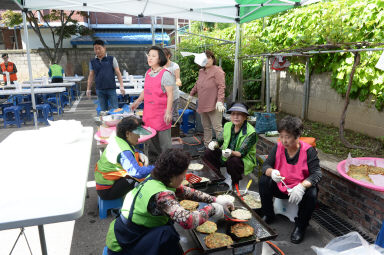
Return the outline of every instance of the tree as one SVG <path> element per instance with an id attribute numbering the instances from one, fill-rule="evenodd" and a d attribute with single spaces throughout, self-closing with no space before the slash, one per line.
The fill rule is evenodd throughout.
<path id="1" fill-rule="evenodd" d="M 63 55 L 63 39 L 69 38 L 73 35 L 79 34 L 81 35 L 92 34 L 92 31 L 83 25 L 79 25 L 77 20 L 73 19 L 73 16 L 75 13 L 87 17 L 87 14 L 84 12 L 80 12 L 70 11 L 69 14 L 62 10 L 50 10 L 49 14 L 44 15 L 41 10 L 33 12 L 31 11 L 27 11 L 27 19 L 29 23 L 34 31 L 38 36 L 51 63 L 59 63 Z M 51 33 L 53 43 L 54 47 L 51 49 L 47 44 L 44 39 L 42 35 L 38 17 L 35 17 L 38 13 L 47 26 Z M 54 28 L 49 22 L 53 21 L 60 21 L 61 25 Z"/>
<path id="2" fill-rule="evenodd" d="M 93 31 L 82 25 L 79 25 L 77 20 L 73 19 L 74 14 L 79 14 L 82 16 L 87 17 L 87 14 L 84 12 L 80 12 L 70 11 L 69 14 L 62 10 L 50 10 L 49 13 L 44 15 L 42 11 L 27 11 L 27 19 L 30 25 L 34 31 L 38 36 L 51 63 L 59 63 L 63 55 L 63 39 L 69 38 L 73 35 L 79 34 L 82 35 L 89 35 L 93 33 Z M 22 23 L 22 17 L 21 13 L 14 12 L 11 10 L 6 10 L 2 15 L 2 23 L 7 26 L 11 27 L 19 25 Z M 38 14 L 48 28 L 50 30 L 54 47 L 50 48 L 45 41 L 42 35 L 41 30 L 41 25 L 38 17 L 35 16 Z M 49 22 L 53 21 L 60 21 L 60 26 L 53 27 Z"/>
<path id="3" fill-rule="evenodd" d="M 14 12 L 11 10 L 7 10 L 2 14 L 2 18 L 1 23 L 3 24 L 7 27 L 12 27 L 20 25 L 23 21 L 22 19 L 22 15 L 20 13 Z"/>

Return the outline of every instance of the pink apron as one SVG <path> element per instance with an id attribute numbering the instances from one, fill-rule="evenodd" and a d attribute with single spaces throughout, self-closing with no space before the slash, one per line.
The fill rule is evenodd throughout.
<path id="1" fill-rule="evenodd" d="M 151 127 L 157 131 L 161 131 L 166 130 L 171 128 L 171 122 L 167 125 L 164 120 L 164 116 L 167 108 L 167 94 L 162 91 L 161 86 L 161 80 L 164 73 L 167 69 L 163 69 L 157 76 L 153 77 L 149 75 L 150 70 L 148 70 L 145 78 L 144 87 L 144 101 L 143 120 L 146 126 Z"/>
<path id="2" fill-rule="evenodd" d="M 281 142 L 278 142 L 276 154 L 275 164 L 274 168 L 280 171 L 281 176 L 286 177 L 284 181 L 289 188 L 292 188 L 304 180 L 309 176 L 307 161 L 307 151 L 311 146 L 308 144 L 300 141 L 300 149 L 298 161 L 295 165 L 288 164 L 286 160 L 285 153 L 285 149 Z M 281 182 L 277 184 L 281 192 L 288 194 L 287 189 Z"/>

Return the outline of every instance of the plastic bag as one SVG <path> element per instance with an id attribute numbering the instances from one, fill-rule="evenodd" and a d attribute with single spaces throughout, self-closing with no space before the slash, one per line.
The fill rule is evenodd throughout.
<path id="1" fill-rule="evenodd" d="M 384 254 L 384 249 L 376 245 L 371 245 L 357 232 L 351 232 L 343 236 L 337 237 L 331 240 L 324 248 L 320 248 L 315 246 L 310 247 L 315 251 L 317 255 L 363 255 L 361 254 L 368 255 L 380 255 Z"/>

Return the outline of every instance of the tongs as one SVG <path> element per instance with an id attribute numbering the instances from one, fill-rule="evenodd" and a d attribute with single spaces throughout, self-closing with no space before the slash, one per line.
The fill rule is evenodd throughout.
<path id="1" fill-rule="evenodd" d="M 235 188 L 237 192 L 238 197 L 239 197 L 243 200 L 245 199 L 241 196 L 238 185 L 236 182 L 235 187 Z"/>

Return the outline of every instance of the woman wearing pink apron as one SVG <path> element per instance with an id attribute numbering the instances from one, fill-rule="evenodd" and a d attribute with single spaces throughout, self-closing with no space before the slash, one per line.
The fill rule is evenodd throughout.
<path id="1" fill-rule="evenodd" d="M 267 159 L 264 163 L 262 168 L 263 174 L 260 179 L 259 186 L 259 192 L 261 197 L 262 211 L 264 215 L 263 220 L 270 224 L 275 218 L 272 199 L 275 197 L 282 199 L 289 199 L 289 202 L 298 205 L 298 217 L 295 218 L 295 227 L 291 235 L 291 242 L 296 244 L 302 241 L 308 224 L 316 205 L 318 189 L 317 184 L 320 180 L 322 175 L 316 150 L 308 144 L 298 140 L 303 130 L 303 126 L 302 122 L 298 117 L 286 116 L 279 123 L 278 128 L 280 141 L 272 150 L 269 154 Z M 289 189 L 282 183 L 282 179 L 287 186 Z"/>
<path id="2" fill-rule="evenodd" d="M 137 108 L 144 99 L 144 104 L 143 119 L 145 126 L 149 126 L 157 131 L 156 136 L 151 139 L 150 150 L 158 155 L 162 152 L 171 147 L 171 132 L 172 112 L 173 92 L 173 88 L 175 86 L 175 78 L 170 72 L 163 68 L 167 61 L 167 59 L 162 49 L 156 46 L 152 46 L 147 54 L 147 60 L 150 67 L 145 76 L 144 89 L 137 100 L 132 104 L 131 109 L 133 110 Z"/>

